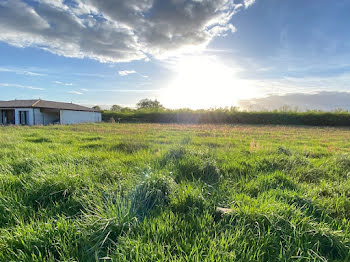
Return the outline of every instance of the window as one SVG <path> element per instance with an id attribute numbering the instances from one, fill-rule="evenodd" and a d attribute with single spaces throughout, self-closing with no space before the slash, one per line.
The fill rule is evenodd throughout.
<path id="1" fill-rule="evenodd" d="M 28 125 L 28 111 L 19 111 L 20 119 L 20 124 L 23 125 Z"/>

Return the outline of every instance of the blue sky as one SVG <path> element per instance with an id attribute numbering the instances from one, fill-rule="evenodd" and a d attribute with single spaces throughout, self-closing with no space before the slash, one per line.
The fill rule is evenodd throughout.
<path id="1" fill-rule="evenodd" d="M 205 107 L 237 105 L 241 99 L 296 93 L 311 93 L 329 91 L 340 93 L 350 92 L 350 36 L 349 32 L 350 18 L 350 0 L 239 0 L 105 0 L 0 0 L 0 95 L 0 100 L 40 98 L 50 100 L 74 102 L 87 105 L 109 105 L 116 104 L 132 106 L 141 98 L 158 98 L 166 107 Z"/>

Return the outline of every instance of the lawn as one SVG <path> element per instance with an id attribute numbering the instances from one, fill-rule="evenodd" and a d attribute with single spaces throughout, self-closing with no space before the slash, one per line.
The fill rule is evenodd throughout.
<path id="1" fill-rule="evenodd" d="M 336 128 L 224 125 L 116 124 L 92 124 L 88 125 L 37 127 L 0 127 L 0 261 L 350 261 L 350 129 Z M 217 207 L 227 208 L 226 213 L 217 212 Z"/>

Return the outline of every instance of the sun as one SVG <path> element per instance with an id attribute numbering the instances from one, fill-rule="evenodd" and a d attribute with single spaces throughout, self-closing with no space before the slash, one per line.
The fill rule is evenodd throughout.
<path id="1" fill-rule="evenodd" d="M 167 107 L 174 108 L 178 108 L 182 107 L 195 109 L 231 106 L 237 105 L 237 100 L 247 97 L 252 91 L 244 85 L 244 81 L 237 79 L 237 69 L 230 67 L 219 61 L 216 57 L 204 56 L 190 56 L 181 58 L 174 66 L 175 76 L 173 80 L 169 83 L 168 87 L 163 90 L 161 94 L 161 100 Z"/>

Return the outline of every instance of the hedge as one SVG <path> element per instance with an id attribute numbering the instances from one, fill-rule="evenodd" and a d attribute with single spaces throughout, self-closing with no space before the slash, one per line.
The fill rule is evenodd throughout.
<path id="1" fill-rule="evenodd" d="M 184 123 L 207 124 L 261 124 L 284 125 L 298 125 L 321 126 L 350 126 L 350 113 L 346 112 L 334 113 L 336 112 L 261 112 L 217 111 L 162 111 L 158 112 L 146 111 L 137 111 L 124 113 L 108 111 L 103 112 L 102 117 L 103 121 L 111 121 L 113 118 L 115 122 L 159 123 Z"/>

